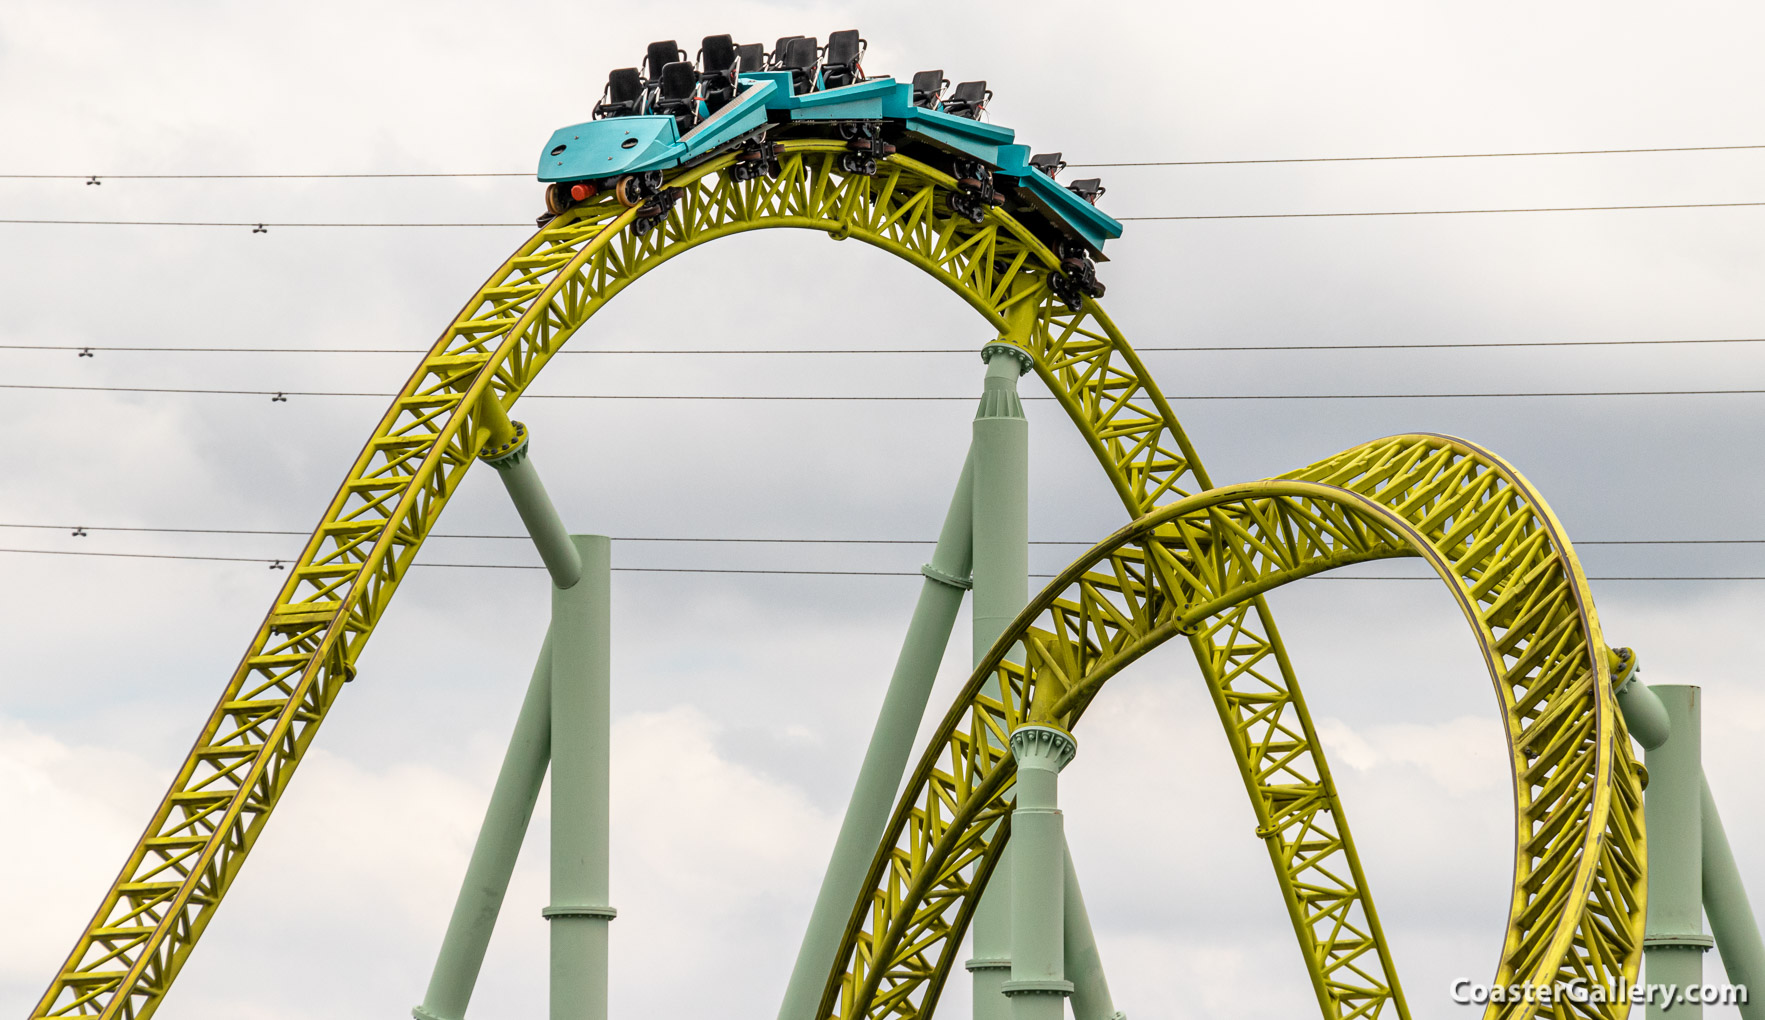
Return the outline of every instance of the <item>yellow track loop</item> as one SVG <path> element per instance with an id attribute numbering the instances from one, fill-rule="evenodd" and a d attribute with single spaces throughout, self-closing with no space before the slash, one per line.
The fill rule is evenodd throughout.
<path id="1" fill-rule="evenodd" d="M 1007 739 L 1015 727 L 1035 721 L 1071 729 L 1108 679 L 1165 640 L 1183 634 L 1211 668 L 1208 681 L 1249 785 L 1258 791 L 1258 829 L 1279 869 L 1290 874 L 1304 928 L 1344 948 L 1344 905 L 1323 865 L 1341 844 L 1314 820 L 1333 796 L 1304 762 L 1309 743 L 1295 691 L 1263 668 L 1266 640 L 1243 628 L 1257 594 L 1342 565 L 1398 556 L 1424 557 L 1450 586 L 1476 634 L 1507 722 L 1518 822 L 1513 902 L 1494 984 L 1548 984 L 1577 977 L 1598 988 L 1635 978 L 1640 961 L 1645 887 L 1640 782 L 1611 689 L 1608 656 L 1582 569 L 1548 508 L 1523 478 L 1496 457 L 1461 440 L 1415 434 L 1370 443 L 1275 480 L 1210 490 L 1148 514 L 1088 552 L 1049 584 L 999 640 L 945 718 L 902 796 L 826 988 L 821 1014 L 844 1019 L 929 1016 L 989 873 L 1009 835 L 1010 790 L 1016 777 Z M 1376 1016 L 1391 1001 L 1379 985 L 1373 945 L 1362 940 L 1356 953 L 1339 953 L 1322 976 L 1344 1016 Z M 1485 1017 L 1626 1016 L 1622 1004 L 1522 1004 L 1490 1004 Z M 1016 641 L 1026 650 L 1022 666 L 1003 659 Z M 1000 699 L 981 694 L 996 677 Z"/>
<path id="2" fill-rule="evenodd" d="M 1000 335 L 1032 353 L 1039 376 L 1080 428 L 1132 517 L 1210 486 L 1172 412 L 1119 332 L 1090 300 L 1076 313 L 1051 300 L 1047 279 L 1057 260 L 1020 223 L 996 209 L 979 225 L 949 212 L 950 176 L 902 156 L 888 157 L 874 179 L 839 171 L 840 142 L 784 142 L 780 177 L 737 184 L 728 178 L 729 156 L 683 171 L 668 182 L 685 195 L 657 228 L 641 236 L 628 228 L 636 215 L 607 196 L 571 209 L 530 238 L 467 304 L 400 392 L 348 473 L 136 848 L 32 1015 L 146 1018 L 156 1009 L 239 869 L 416 553 L 489 434 L 483 398 L 509 408 L 574 331 L 626 285 L 680 253 L 721 236 L 767 227 L 806 228 L 861 240 L 906 259 L 943 282 L 982 314 Z M 1389 1001 L 1397 990 L 1363 878 L 1294 679 L 1264 606 L 1253 602 L 1228 629 L 1209 631 L 1197 646 L 1203 670 L 1217 686 L 1253 671 L 1281 692 L 1284 722 L 1295 734 L 1290 766 L 1322 792 L 1305 808 L 1320 847 L 1276 868 L 1327 1017 L 1351 1015 L 1362 1001 Z M 1273 816 L 1273 792 L 1254 769 L 1246 777 L 1260 816 Z M 1343 989 L 1332 976 L 1351 963 L 1376 990 Z M 1314 925 L 1308 904 L 1326 893 L 1335 906 L 1330 925 Z"/>

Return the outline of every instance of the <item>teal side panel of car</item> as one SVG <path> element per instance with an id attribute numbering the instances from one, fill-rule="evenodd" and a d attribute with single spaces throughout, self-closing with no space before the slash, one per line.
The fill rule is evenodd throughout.
<path id="1" fill-rule="evenodd" d="M 732 102 L 698 124 L 682 139 L 674 117 L 659 115 L 613 117 L 564 128 L 554 133 L 541 157 L 538 179 L 544 182 L 599 178 L 670 168 L 731 144 L 768 121 L 768 107 L 778 94 L 777 82 L 743 77 L 745 88 Z"/>
<path id="2" fill-rule="evenodd" d="M 902 87 L 892 79 L 883 78 L 792 97 L 791 115 L 793 120 L 880 120 L 884 115 L 885 99 Z"/>
<path id="3" fill-rule="evenodd" d="M 767 98 L 767 109 L 789 110 L 792 99 L 792 74 L 788 71 L 761 71 L 742 73 L 739 79 L 744 84 L 772 83 L 773 87 Z"/>
<path id="4" fill-rule="evenodd" d="M 757 81 L 744 77 L 742 82 L 745 86 L 736 98 L 713 115 L 697 124 L 682 140 L 685 152 L 681 159 L 691 159 L 730 144 L 767 123 L 768 110 L 778 91 L 777 82 L 770 80 Z"/>
<path id="5" fill-rule="evenodd" d="M 538 177 L 542 182 L 603 178 L 658 166 L 674 165 L 685 150 L 679 143 L 678 127 L 673 117 L 644 115 L 606 118 L 561 129 L 553 134 L 541 156 Z M 667 161 L 671 154 L 676 156 L 674 162 Z"/>
<path id="6" fill-rule="evenodd" d="M 995 166 L 999 165 L 1001 147 L 1011 144 L 1016 133 L 1011 129 L 924 108 L 908 106 L 905 129 L 933 143 L 968 153 Z"/>
<path id="7" fill-rule="evenodd" d="M 1121 237 L 1122 224 L 1099 210 L 1092 204 L 1039 171 L 1032 170 L 1022 175 L 1022 183 L 1040 203 L 1046 206 L 1056 219 L 1063 221 L 1080 235 L 1094 250 L 1101 251 L 1104 241 Z"/>

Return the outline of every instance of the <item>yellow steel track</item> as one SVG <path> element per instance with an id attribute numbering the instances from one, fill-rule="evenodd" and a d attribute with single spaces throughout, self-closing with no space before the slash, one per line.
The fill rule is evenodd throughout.
<path id="1" fill-rule="evenodd" d="M 979 225 L 949 212 L 950 176 L 902 156 L 887 157 L 874 179 L 839 171 L 840 142 L 785 142 L 779 178 L 733 182 L 726 157 L 686 170 L 667 182 L 686 191 L 662 225 L 640 236 L 628 228 L 636 213 L 607 198 L 573 208 L 533 235 L 476 293 L 405 384 L 349 471 L 128 861 L 32 1015 L 146 1018 L 155 1011 L 228 889 L 428 533 L 498 420 L 511 407 L 565 340 L 626 285 L 683 251 L 722 236 L 767 227 L 801 227 L 870 243 L 917 265 L 967 300 L 1004 339 L 1031 353 L 1038 375 L 1086 439 L 1131 517 L 1170 503 L 1155 528 L 1180 527 L 1211 485 L 1169 406 L 1122 335 L 1090 299 L 1075 313 L 1052 299 L 1047 280 L 1058 260 L 1020 224 L 996 209 Z M 1296 678 L 1256 585 L 1233 582 L 1287 553 L 1273 537 L 1188 537 L 1198 579 L 1218 582 L 1215 615 L 1179 614 L 1228 730 L 1325 1017 L 1407 1015 L 1355 850 Z M 1640 826 L 1602 659 L 1584 681 L 1588 708 L 1574 711 L 1557 687 L 1504 687 L 1520 766 L 1565 784 L 1585 760 L 1599 765 L 1585 786 L 1522 790 L 1522 873 L 1502 972 L 1526 976 L 1577 967 L 1635 972 L 1634 918 L 1640 918 Z M 914 1014 L 930 1008 L 973 898 L 1003 840 L 969 832 L 951 856 L 909 886 L 884 885 L 880 900 L 856 913 L 843 976 L 830 977 L 829 1015 Z M 978 758 L 949 765 L 976 818 L 994 819 L 1011 776 L 998 759 L 1010 704 L 976 706 L 971 697 L 964 711 L 975 715 Z M 1551 524 L 1547 538 L 1480 531 L 1476 553 L 1508 561 L 1552 549 L 1554 569 L 1526 561 L 1526 571 L 1559 569 L 1575 592 L 1578 645 L 1596 660 L 1601 644 L 1578 568 Z M 921 867 L 924 862 L 897 843 L 912 812 L 905 806 L 877 867 Z M 1500 572 L 1464 582 L 1472 600 L 1513 590 Z M 1051 710 L 1072 721 L 1091 695 L 1069 692 Z M 1541 509 L 1511 472 L 1505 500 Z M 1073 692 L 1094 691 L 1088 666 L 1066 670 Z M 1035 670 L 1014 680 L 1016 692 L 1041 690 Z M 1596 894 L 1610 898 L 1603 913 L 1583 909 Z M 1243 516 L 1210 508 L 1220 527 Z M 1229 551 L 1247 564 L 1209 566 Z M 1172 607 L 1144 605 L 1149 622 Z M 1589 726 L 1595 750 L 1575 743 Z M 1488 619 L 1505 636 L 1516 624 Z M 1354 519 L 1384 520 L 1369 508 Z M 918 781 L 941 774 L 926 764 Z"/>
<path id="2" fill-rule="evenodd" d="M 1635 975 L 1641 955 L 1644 877 L 1640 782 L 1611 689 L 1610 662 L 1583 573 L 1552 514 L 1521 476 L 1486 450 L 1446 437 L 1418 434 L 1373 442 L 1275 480 L 1208 490 L 1145 515 L 1068 567 L 1025 609 L 973 675 L 923 755 L 871 869 L 869 901 L 856 909 L 820 1012 L 839 1018 L 925 1016 L 937 998 L 964 930 L 1008 834 L 1014 770 L 1008 735 L 1026 722 L 1072 728 L 1109 678 L 1166 640 L 1183 635 L 1196 651 L 1248 783 L 1258 790 L 1258 825 L 1305 930 L 1331 941 L 1334 957 L 1308 957 L 1322 979 L 1321 1005 L 1344 1016 L 1376 1016 L 1388 996 L 1375 967 L 1377 945 L 1344 938 L 1346 910 L 1326 863 L 1342 843 L 1314 820 L 1336 798 L 1308 759 L 1316 754 L 1295 688 L 1265 666 L 1267 640 L 1244 627 L 1259 593 L 1346 564 L 1400 556 L 1422 556 L 1451 587 L 1478 640 L 1505 715 L 1520 824 L 1508 931 L 1494 983 L 1549 986 L 1574 979 L 1605 988 Z M 1491 1018 L 1552 1014 L 1523 1002 L 1488 1006 Z M 1628 1003 L 1559 1007 L 1615 1020 L 1628 1014 Z M 1023 665 L 1003 658 L 1016 641 L 1025 649 Z"/>

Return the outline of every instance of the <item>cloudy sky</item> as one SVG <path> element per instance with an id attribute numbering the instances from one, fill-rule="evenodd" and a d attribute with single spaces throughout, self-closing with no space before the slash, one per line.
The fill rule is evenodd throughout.
<path id="1" fill-rule="evenodd" d="M 587 118 L 608 68 L 635 63 L 650 39 L 865 31 L 872 74 L 936 67 L 995 89 L 992 120 L 1077 163 L 1765 145 L 1764 12 L 1743 3 L 970 3 L 217 3 L 12 0 L 0 8 L 0 174 L 520 172 L 553 128 Z M 300 537 L 69 531 L 72 527 L 308 530 L 384 407 L 372 399 L 11 391 L 0 402 L 0 547 L 253 558 L 256 563 L 0 554 L 0 871 L 0 1015 L 27 1012 L 123 860 L 283 578 L 261 560 L 296 554 Z M 615 577 L 614 1015 L 771 1017 L 918 585 L 911 577 L 622 574 Z M 546 618 L 543 573 L 416 569 L 165 1008 L 185 1018 L 396 1018 L 419 1000 Z M 1132 223 L 1103 268 L 1110 312 L 1138 347 L 1754 338 L 1765 335 L 1765 209 L 1722 209 Z M 1220 483 L 1267 476 L 1393 432 L 1446 431 L 1492 446 L 1534 479 L 1578 541 L 1760 539 L 1759 396 L 1197 402 L 1182 396 L 1696 389 L 1765 387 L 1761 343 L 1414 351 L 1162 352 L 1145 356 Z M 28 384 L 392 392 L 414 354 L 178 354 L 12 350 L 20 345 L 422 349 L 525 232 L 517 228 L 407 230 L 0 225 L 0 380 Z M 1469 1016 L 1446 1000 L 1451 978 L 1487 975 L 1499 947 L 1512 829 L 1495 700 L 1446 591 L 1424 583 L 1314 580 L 1277 593 L 1272 602 L 1321 724 L 1416 1016 Z M 1314 1008 L 1250 811 L 1193 663 L 1173 647 L 1128 670 L 1086 718 L 1064 789 L 1069 831 L 1118 1003 L 1134 1018 L 1289 1017 Z M 624 537 L 933 538 L 967 444 L 970 404 L 527 402 L 536 460 L 572 528 Z M 725 240 L 642 280 L 572 341 L 572 348 L 977 348 L 991 336 L 944 288 L 874 250 L 782 233 Z M 1761 151 L 1109 169 L 1104 207 L 1118 216 L 1764 202 Z M 1594 584 L 1610 640 L 1639 648 L 1650 681 L 1704 685 L 1706 765 L 1754 895 L 1765 895 L 1765 684 L 1753 653 L 1765 582 L 1611 581 Z M 0 181 L 0 219 L 517 222 L 540 210 L 531 179 Z M 754 357 L 584 354 L 559 359 L 535 393 L 976 395 L 982 367 L 972 353 Z M 1081 443 L 1048 404 L 1032 404 L 1033 538 L 1093 542 L 1125 521 Z M 545 842 L 530 840 L 478 991 L 474 1016 L 534 1014 L 544 1005 Z M 620 542 L 616 565 L 914 570 L 927 548 Z M 1594 577 L 1765 575 L 1765 547 L 1587 545 Z M 472 473 L 440 530 L 506 535 L 519 525 L 490 472 Z M 435 540 L 430 563 L 537 563 L 519 540 Z M 957 639 L 933 701 L 941 707 L 967 670 L 967 639 Z M 1073 547 L 1040 546 L 1034 569 L 1058 570 Z M 966 982 L 953 981 L 943 1006 L 964 1015 Z"/>

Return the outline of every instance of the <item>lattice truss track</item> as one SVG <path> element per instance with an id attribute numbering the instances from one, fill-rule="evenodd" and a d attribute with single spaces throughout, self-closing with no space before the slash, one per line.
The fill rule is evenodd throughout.
<path id="1" fill-rule="evenodd" d="M 996 208 L 979 225 L 950 212 L 951 177 L 903 156 L 888 157 L 874 178 L 838 170 L 839 142 L 785 142 L 779 177 L 736 183 L 727 172 L 728 156 L 693 168 L 667 182 L 685 192 L 666 218 L 646 233 L 630 229 L 637 213 L 608 198 L 572 208 L 533 235 L 472 298 L 407 381 L 349 471 L 124 868 L 32 1015 L 145 1018 L 155 1011 L 242 864 L 428 533 L 490 433 L 487 400 L 509 409 L 570 336 L 622 288 L 676 255 L 718 237 L 768 227 L 807 228 L 881 247 L 930 273 L 974 307 L 1002 337 L 1032 354 L 1038 375 L 1078 427 L 1132 517 L 1212 486 L 1170 408 L 1122 335 L 1090 298 L 1076 312 L 1053 300 L 1048 280 L 1058 261 L 1024 226 Z M 1400 997 L 1358 860 L 1294 676 L 1264 605 L 1252 597 L 1189 635 L 1241 759 L 1259 818 L 1268 818 L 1271 856 L 1326 1016 L 1375 1015 Z M 1504 956 L 1514 967 L 1556 965 L 1558 944 L 1541 945 L 1521 933 Z M 986 729 L 974 778 L 1009 785 L 997 766 L 1005 737 Z M 896 995 L 895 968 L 876 972 L 891 1001 L 927 1003 L 941 970 Z M 993 850 L 983 845 L 950 872 L 950 882 L 983 881 Z M 1580 895 L 1581 886 L 1557 883 L 1532 891 L 1532 899 Z M 966 921 L 961 912 L 945 916 L 945 936 Z M 847 998 L 870 980 L 847 975 Z"/>
<path id="2" fill-rule="evenodd" d="M 1450 586 L 1477 636 L 1505 714 L 1517 794 L 1517 863 L 1507 935 L 1495 984 L 1550 984 L 1580 978 L 1589 988 L 1634 978 L 1640 959 L 1645 889 L 1639 779 L 1610 686 L 1610 650 L 1604 646 L 1584 576 L 1550 511 L 1518 474 L 1488 452 L 1451 438 L 1419 434 L 1370 443 L 1276 480 L 1206 491 L 1150 513 L 1089 552 L 1055 579 L 1000 638 L 934 736 L 899 805 L 871 871 L 872 894 L 856 910 L 823 1002 L 822 1015 L 839 1018 L 924 1016 L 934 1004 L 983 887 L 1006 840 L 1014 768 L 1007 737 L 1026 722 L 1072 728 L 1109 677 L 1166 640 L 1182 634 L 1195 649 L 1251 792 L 1259 828 L 1279 873 L 1327 1016 L 1407 1014 L 1364 902 L 1354 893 L 1352 842 L 1331 821 L 1335 797 L 1296 687 L 1272 666 L 1268 640 L 1245 627 L 1262 592 L 1346 564 L 1400 556 L 1424 557 Z M 1559 1015 L 1622 1018 L 1627 1004 L 1490 1004 L 1488 1017 Z M 1003 657 L 1016 641 L 1025 649 L 1022 666 Z"/>

